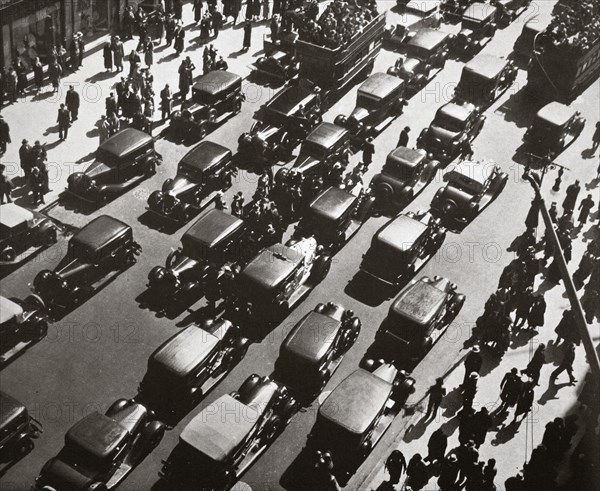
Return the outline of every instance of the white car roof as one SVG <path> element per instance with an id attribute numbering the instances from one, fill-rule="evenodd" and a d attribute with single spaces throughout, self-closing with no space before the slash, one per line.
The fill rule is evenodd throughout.
<path id="1" fill-rule="evenodd" d="M 22 314 L 23 310 L 21 306 L 12 301 L 5 297 L 0 296 L 0 324 L 7 322 Z"/>
<path id="2" fill-rule="evenodd" d="M 34 218 L 34 216 L 32 212 L 13 203 L 7 203 L 0 206 L 0 224 L 8 228 L 13 228 L 25 222 Z"/>

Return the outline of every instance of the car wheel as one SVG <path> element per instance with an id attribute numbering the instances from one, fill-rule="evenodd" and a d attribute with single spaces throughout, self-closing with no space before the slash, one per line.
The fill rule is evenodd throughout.
<path id="1" fill-rule="evenodd" d="M 9 246 L 8 246 L 4 248 L 0 254 L 0 260 L 2 261 L 11 262 L 15 260 L 16 258 L 16 252 L 13 247 Z"/>
<path id="2" fill-rule="evenodd" d="M 153 159 L 148 161 L 148 164 L 146 172 L 146 176 L 150 177 L 156 173 L 156 161 Z"/>
<path id="3" fill-rule="evenodd" d="M 30 332 L 30 339 L 34 342 L 38 342 L 43 339 L 46 335 L 48 330 L 48 324 L 46 320 L 42 319 L 38 319 L 32 324 Z"/>
<path id="4" fill-rule="evenodd" d="M 165 425 L 159 421 L 152 421 L 144 428 L 144 432 L 147 438 L 147 442 L 148 450 L 150 451 L 157 447 L 163 438 L 165 433 Z"/>
<path id="5" fill-rule="evenodd" d="M 49 229 L 46 236 L 47 242 L 47 244 L 55 244 L 57 241 L 57 230 L 54 228 L 50 228 L 52 229 Z"/>
<path id="6" fill-rule="evenodd" d="M 34 443 L 33 442 L 30 438 L 26 437 L 22 438 L 16 448 L 17 450 L 17 455 L 22 456 L 26 455 L 32 451 L 34 447 Z"/>
<path id="7" fill-rule="evenodd" d="M 233 113 L 237 115 L 241 110 L 242 104 L 240 100 L 238 100 L 234 103 L 233 108 Z"/>
<path id="8" fill-rule="evenodd" d="M 267 444 L 268 443 L 274 441 L 278 434 L 283 430 L 284 424 L 282 420 L 279 416 L 275 415 L 269 419 L 265 432 L 262 436 L 263 443 Z"/>
<path id="9" fill-rule="evenodd" d="M 316 283 L 322 282 L 328 274 L 331 267 L 331 258 L 327 255 L 325 255 L 316 260 L 319 262 L 314 266 L 316 269 L 315 273 L 316 273 L 315 277 Z"/>

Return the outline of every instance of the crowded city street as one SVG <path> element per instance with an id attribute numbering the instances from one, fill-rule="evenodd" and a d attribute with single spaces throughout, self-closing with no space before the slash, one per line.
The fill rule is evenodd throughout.
<path id="1" fill-rule="evenodd" d="M 564 108 L 582 126 L 562 151 L 535 157 L 527 139 L 547 102 L 529 98 L 527 62 L 512 53 L 527 21 L 547 25 L 558 2 L 533 0 L 513 21 L 499 28 L 476 56 L 448 56 L 438 71 L 409 94 L 380 125 L 351 122 L 360 95 L 374 75 L 398 72 L 400 53 L 386 32 L 380 52 L 371 39 L 361 53 L 376 53 L 373 63 L 342 87 L 307 89 L 303 100 L 293 102 L 302 135 L 288 154 L 262 161 L 241 147 L 271 99 L 303 84 L 305 58 L 296 52 L 301 72 L 293 78 L 286 67 L 283 84 L 258 75 L 259 60 L 269 55 L 274 29 L 269 3 L 248 14 L 243 3 L 235 24 L 221 3 L 182 2 L 177 30 L 186 36 L 169 46 L 161 35 L 147 42 L 124 24 L 89 43 L 80 67 L 66 69 L 53 85 L 47 77 L 39 88 L 32 74 L 14 103 L 4 91 L 1 114 L 11 138 L 3 137 L 1 227 L 3 241 L 9 237 L 9 206 L 50 220 L 56 231 L 50 243 L 35 252 L 0 259 L 1 322 L 10 321 L 13 305 L 48 320 L 47 333 L 30 342 L 1 337 L 0 391 L 17 400 L 42 429 L 23 452 L 8 451 L 0 463 L 0 491 L 39 489 L 115 489 L 109 485 L 57 484 L 45 464 L 51 459 L 67 468 L 69 445 L 88 445 L 85 465 L 108 457 L 89 441 L 95 435 L 69 429 L 98 413 L 103 425 L 117 417 L 113 402 L 121 399 L 142 410 L 145 427 L 160 427 L 160 437 L 129 462 L 117 489 L 355 490 L 596 491 L 598 484 L 599 382 L 588 340 L 597 353 L 600 336 L 600 87 L 597 74 Z M 167 418 L 150 403 L 148 384 L 173 384 L 187 361 L 173 362 L 171 373 L 149 380 L 157 348 L 178 333 L 202 327 L 202 336 L 178 347 L 192 359 L 192 345 L 224 335 L 213 326 L 224 319 L 245 343 L 239 354 L 211 353 L 225 371 L 219 381 Z M 187 253 L 190 226 L 208 220 L 213 209 L 245 221 L 250 230 L 233 249 L 246 249 L 246 256 L 205 270 L 181 303 L 155 287 Z M 337 364 L 329 364 L 317 390 L 304 399 L 281 374 L 285 349 L 291 349 L 290 331 L 321 303 L 320 315 L 334 310 L 329 302 L 342 307 L 309 334 L 323 346 L 333 345 L 331 323 L 361 322 Z M 391 355 L 398 343 L 412 344 L 385 330 L 403 306 L 396 296 L 413 282 L 423 288 L 442 285 L 444 309 L 430 315 L 431 297 L 420 297 L 411 305 L 416 338 L 417 321 L 438 323 L 415 357 Z M 357 370 L 391 390 L 372 426 L 391 420 L 379 438 L 360 445 L 360 458 L 350 454 L 354 439 L 331 444 L 347 426 L 332 423 L 352 416 L 349 407 L 337 402 L 342 395 L 359 402 L 358 412 L 368 414 L 378 395 L 347 383 Z M 91 257 L 90 247 L 110 248 L 115 240 L 125 240 L 125 263 L 116 249 L 105 257 L 120 263 L 99 281 L 80 287 L 76 301 L 65 310 L 49 308 L 67 282 L 54 273 L 78 255 Z M 473 106 L 455 94 L 466 63 L 483 55 L 511 61 L 512 78 L 494 99 Z M 392 250 L 381 229 L 401 212 L 427 231 L 418 262 L 383 287 L 379 280 L 402 259 L 383 257 Z M 330 185 L 359 200 L 351 234 L 328 242 L 308 230 L 336 233 L 324 217 L 305 219 L 310 202 Z M 256 280 L 249 275 L 257 254 L 268 245 L 268 264 L 313 262 L 300 299 L 289 294 L 299 275 L 270 303 L 261 289 L 280 272 Z M 395 165 L 390 156 L 397 147 L 418 148 L 421 161 L 436 161 L 410 184 L 410 197 L 388 210 L 394 189 L 375 183 Z M 318 159 L 308 133 L 322 120 L 327 131 L 343 125 L 353 136 L 314 181 L 315 193 L 294 169 Z M 442 137 L 433 135 L 439 108 L 453 101 L 457 114 L 468 106 L 477 119 L 472 135 L 456 147 L 456 155 L 434 155 Z M 248 465 L 223 473 L 207 453 L 226 455 L 230 441 L 207 444 L 208 438 L 239 438 L 240 422 L 254 424 L 259 411 L 278 413 L 274 436 L 255 424 L 242 456 L 257 455 Z M 378 14 L 385 14 L 385 26 L 395 27 L 411 16 L 393 1 L 334 0 L 325 22 L 339 14 L 334 8 L 356 8 L 357 36 L 367 36 Z M 192 87 L 201 78 L 219 73 L 238 75 L 197 86 L 212 97 L 234 86 L 232 109 L 207 115 L 201 138 L 188 137 L 200 128 L 185 119 L 186 109 L 203 111 Z M 85 170 L 97 159 L 122 158 L 129 150 L 138 159 L 143 147 L 146 170 L 117 169 L 113 194 L 90 198 L 103 169 Z M 179 180 L 190 188 L 192 159 L 201 161 L 206 194 L 178 209 L 184 194 L 175 197 Z M 134 93 L 141 87 L 140 111 L 129 115 L 118 94 L 129 74 Z M 134 437 L 110 449 L 117 454 L 147 436 L 134 426 L 134 410 L 116 427 Z M 302 28 L 296 44 L 316 42 L 322 27 L 311 21 Z M 22 147 L 38 142 L 48 154 L 24 165 Z M 459 39 L 460 19 L 445 16 L 437 29 Z M 579 301 L 574 308 L 559 263 L 564 256 Z M 137 127 L 137 143 L 126 141 L 120 157 L 110 143 L 129 131 Z M 91 224 L 108 223 L 119 237 L 91 237 Z M 227 484 L 201 483 L 190 477 L 214 472 L 227 477 Z M 415 240 L 407 228 L 396 246 L 408 256 Z M 309 378 L 314 370 L 303 358 L 292 377 Z M 439 480 L 455 463 L 461 475 L 450 486 Z M 460 204 L 470 187 L 480 190 L 479 203 Z M 184 446 L 205 452 L 187 460 L 174 450 Z M 419 15 L 429 16 L 439 2 L 421 1 Z M 463 207 L 473 216 L 453 222 L 447 217 Z M 214 31 L 205 20 L 217 12 L 224 22 Z M 324 13 L 331 2 L 298 2 Z M 323 79 L 335 70 L 324 61 L 315 69 Z M 225 169 L 213 189 L 210 171 L 221 164 Z M 374 376 L 386 367 L 394 371 L 393 383 Z M 442 433 L 442 450 L 433 456 L 431 440 Z M 556 225 L 552 234 L 545 229 L 546 208 Z M 117 70 L 115 51 L 124 52 L 123 71 Z M 548 146 L 564 137 L 547 133 Z M 77 179 L 89 178 L 88 187 L 76 188 Z M 173 344 L 161 354 L 176 357 Z M 597 30 L 600 17 L 597 4 L 593 19 Z M 555 449 L 550 432 L 560 433 Z"/>

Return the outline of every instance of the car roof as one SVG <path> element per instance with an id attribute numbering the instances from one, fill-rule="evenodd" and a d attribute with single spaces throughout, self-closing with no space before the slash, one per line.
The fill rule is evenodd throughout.
<path id="1" fill-rule="evenodd" d="M 275 112 L 287 116 L 291 115 L 297 112 L 300 105 L 307 106 L 316 97 L 313 91 L 297 86 L 290 86 L 278 94 L 267 102 L 264 107 L 270 112 Z"/>
<path id="2" fill-rule="evenodd" d="M 490 80 L 494 78 L 502 72 L 508 61 L 497 56 L 485 53 L 481 53 L 464 66 L 463 70 L 476 74 L 483 78 Z"/>
<path id="3" fill-rule="evenodd" d="M 327 148 L 331 147 L 340 140 L 348 133 L 346 129 L 329 122 L 322 122 L 306 137 L 305 142 L 310 142 Z"/>
<path id="4" fill-rule="evenodd" d="M 388 154 L 387 161 L 393 161 L 394 163 L 399 164 L 407 168 L 413 168 L 418 166 L 425 158 L 427 154 L 425 150 L 421 149 L 410 149 L 402 146 L 395 149 Z"/>
<path id="5" fill-rule="evenodd" d="M 193 90 L 202 92 L 211 95 L 217 95 L 228 90 L 236 85 L 241 85 L 241 78 L 239 75 L 223 70 L 213 70 L 198 78 L 197 82 L 193 86 Z"/>
<path id="6" fill-rule="evenodd" d="M 205 172 L 226 158 L 230 159 L 232 154 L 230 150 L 223 146 L 213 142 L 204 140 L 191 150 L 181 159 L 180 163 L 200 171 Z"/>
<path id="7" fill-rule="evenodd" d="M 408 46 L 412 46 L 428 50 L 428 51 L 433 49 L 447 38 L 449 34 L 446 32 L 438 29 L 428 28 L 422 28 L 413 36 L 407 44 Z"/>
<path id="8" fill-rule="evenodd" d="M 342 381 L 330 394 L 319 409 L 319 416 L 355 434 L 363 434 L 369 427 L 385 405 L 392 390 L 392 385 L 369 371 L 359 368 Z"/>
<path id="9" fill-rule="evenodd" d="M 179 377 L 184 377 L 210 354 L 223 338 L 231 326 L 230 322 L 226 320 L 216 320 L 211 324 L 207 324 L 203 326 L 191 325 L 176 334 L 160 346 L 151 356 L 149 360 L 149 366 L 158 366 Z"/>
<path id="10" fill-rule="evenodd" d="M 0 325 L 11 320 L 17 316 L 23 314 L 23 308 L 18 304 L 7 298 L 3 296 L 0 296 Z"/>
<path id="11" fill-rule="evenodd" d="M 447 296 L 445 292 L 427 282 L 421 280 L 410 284 L 402 290 L 390 307 L 390 312 L 408 319 L 420 325 L 427 326 L 439 311 L 444 304 Z"/>
<path id="12" fill-rule="evenodd" d="M 312 311 L 310 312 L 301 319 L 287 336 L 282 346 L 284 350 L 311 363 L 319 363 L 328 351 L 335 339 L 335 337 L 341 325 L 340 321 L 324 314 Z"/>
<path id="13" fill-rule="evenodd" d="M 4 392 L 0 391 L 0 430 L 9 425 L 17 418 L 26 411 L 26 407 L 17 400 L 10 396 Z"/>
<path id="14" fill-rule="evenodd" d="M 197 220 L 184 234 L 181 240 L 185 247 L 189 242 L 192 247 L 197 246 L 211 248 L 216 246 L 234 232 L 244 226 L 243 220 L 219 209 L 213 208 L 208 211 Z"/>
<path id="15" fill-rule="evenodd" d="M 321 193 L 311 202 L 310 207 L 311 213 L 323 219 L 333 221 L 337 221 L 354 205 L 358 198 L 354 195 L 342 189 L 335 187 L 330 187 Z"/>
<path id="16" fill-rule="evenodd" d="M 471 103 L 462 104 L 451 102 L 440 107 L 438 110 L 439 113 L 461 121 L 466 121 L 474 109 L 474 105 L 470 104 Z"/>
<path id="17" fill-rule="evenodd" d="M 100 151 L 111 154 L 119 159 L 124 157 L 153 141 L 152 137 L 145 132 L 132 128 L 127 128 L 122 130 L 102 143 L 98 148 Z"/>
<path id="18" fill-rule="evenodd" d="M 270 290 L 278 285 L 303 261 L 304 257 L 302 253 L 297 249 L 280 244 L 276 244 L 263 250 L 253 259 L 247 264 L 240 274 L 240 278 L 246 283 L 243 287 L 247 288 L 258 287 L 266 290 Z"/>
<path id="19" fill-rule="evenodd" d="M 67 445 L 72 445 L 80 448 L 95 457 L 102 460 L 110 456 L 124 439 L 129 435 L 127 429 L 111 418 L 96 411 L 94 411 L 83 418 L 69 429 L 65 436 L 65 441 Z"/>
<path id="20" fill-rule="evenodd" d="M 101 215 L 87 224 L 74 234 L 70 241 L 73 243 L 86 247 L 91 253 L 101 249 L 116 237 L 125 233 L 131 231 L 131 227 L 123 222 L 117 219 L 107 215 Z"/>
<path id="21" fill-rule="evenodd" d="M 537 113 L 536 118 L 556 126 L 562 126 L 572 117 L 575 111 L 566 105 L 556 101 L 553 101 L 541 108 Z"/>
<path id="22" fill-rule="evenodd" d="M 364 81 L 358 89 L 358 96 L 363 95 L 374 98 L 383 99 L 400 88 L 403 83 L 398 77 L 384 73 L 379 72 L 371 75 Z"/>
<path id="23" fill-rule="evenodd" d="M 468 161 L 464 160 L 450 165 L 447 171 L 444 175 L 444 180 L 449 181 L 458 181 L 472 188 L 479 189 L 484 186 L 488 178 L 488 165 L 489 164 L 477 161 Z"/>
<path id="24" fill-rule="evenodd" d="M 9 203 L 0 205 L 0 225 L 7 228 L 11 229 L 25 222 L 34 218 L 34 214 L 29 210 L 25 209 L 14 203 Z"/>
<path id="25" fill-rule="evenodd" d="M 409 250 L 416 241 L 427 230 L 427 226 L 418 220 L 405 215 L 399 215 L 393 219 L 381 229 L 377 232 L 376 237 L 379 242 L 399 250 L 404 251 Z"/>
<path id="26" fill-rule="evenodd" d="M 468 6 L 463 15 L 463 19 L 479 21 L 485 20 L 494 15 L 497 9 L 496 7 L 486 3 L 477 2 L 472 4 Z"/>
<path id="27" fill-rule="evenodd" d="M 213 460 L 219 462 L 225 461 L 245 439 L 262 413 L 260 405 L 246 405 L 229 395 L 223 395 L 195 416 L 186 426 L 181 433 L 180 439 L 192 448 Z"/>

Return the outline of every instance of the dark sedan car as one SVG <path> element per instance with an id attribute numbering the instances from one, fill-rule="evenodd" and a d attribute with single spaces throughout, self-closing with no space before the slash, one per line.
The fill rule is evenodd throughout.
<path id="1" fill-rule="evenodd" d="M 28 256 L 28 253 L 56 243 L 57 239 L 57 228 L 51 220 L 35 212 L 25 209 L 14 203 L 7 203 L 2 205 L 0 216 L 0 265 L 6 265 L 18 263 L 19 259 Z"/>
<path id="2" fill-rule="evenodd" d="M 404 48 L 409 40 L 418 32 L 424 28 L 439 28 L 441 24 L 441 15 L 437 9 L 434 9 L 421 15 L 421 12 L 415 13 L 406 11 L 400 16 L 399 23 L 394 26 L 387 26 L 384 35 L 383 41 L 385 46 L 390 49 Z"/>
<path id="3" fill-rule="evenodd" d="M 309 435 L 308 446 L 314 450 L 327 451 L 331 454 L 334 465 L 334 473 L 343 470 L 350 472 L 360 464 L 375 446 L 387 430 L 407 399 L 414 390 L 415 381 L 404 372 L 398 370 L 392 365 L 383 363 L 376 367 L 374 363 L 369 363 L 367 369 L 359 368 L 343 380 L 328 396 L 319 408 L 316 422 Z"/>
<path id="4" fill-rule="evenodd" d="M 241 87 L 242 81 L 241 77 L 233 73 L 222 70 L 213 70 L 198 78 L 192 89 L 191 105 L 187 106 L 181 110 L 171 113 L 169 131 L 182 139 L 201 140 L 218 125 L 228 118 L 240 112 L 244 98 Z"/>
<path id="5" fill-rule="evenodd" d="M 417 281 L 413 281 L 401 291 L 391 305 L 387 316 L 378 331 L 376 338 L 376 343 L 385 348 L 386 352 L 392 353 L 394 361 L 407 357 L 413 360 L 419 360 L 423 358 L 442 335 L 461 309 L 465 300 L 465 296 L 456 292 L 457 285 L 445 278 L 439 277 L 432 279 L 425 277 Z"/>
<path id="6" fill-rule="evenodd" d="M 480 132 L 486 119 L 477 106 L 470 103 L 449 102 L 438 109 L 430 126 L 422 131 L 417 140 L 417 147 L 425 149 L 434 158 L 445 164 L 453 160 L 459 155 L 460 145 L 463 140 L 473 141 Z"/>
<path id="7" fill-rule="evenodd" d="M 516 78 L 518 70 L 511 60 L 502 59 L 494 55 L 486 54 L 481 53 L 463 67 L 461 77 L 455 91 L 455 100 L 462 102 L 468 102 L 477 105 L 482 108 L 486 108 L 491 104 L 506 90 L 512 85 Z"/>
<path id="8" fill-rule="evenodd" d="M 493 37 L 497 29 L 496 20 L 498 11 L 496 7 L 486 3 L 476 2 L 469 6 L 463 14 L 460 33 L 453 39 L 452 49 L 458 58 L 463 58 L 471 56 L 482 49 Z"/>
<path id="9" fill-rule="evenodd" d="M 29 452 L 34 448 L 33 439 L 37 438 L 43 430 L 41 424 L 34 418 L 29 413 L 26 407 L 14 398 L 5 393 L 0 391 L 0 459 L 4 462 L 10 462 L 21 457 Z"/>
<path id="10" fill-rule="evenodd" d="M 148 361 L 147 371 L 140 385 L 138 398 L 148 407 L 167 419 L 186 411 L 198 402 L 236 366 L 246 353 L 249 343 L 248 339 L 242 336 L 238 327 L 223 319 L 206 319 L 198 325 L 192 325 L 177 333 L 159 347 L 150 357 Z"/>
<path id="11" fill-rule="evenodd" d="M 228 262 L 234 262 L 243 258 L 246 246 L 250 249 L 249 244 L 243 242 L 246 230 L 243 220 L 223 211 L 214 208 L 209 210 L 198 219 L 184 234 L 181 239 L 182 246 L 168 254 L 165 266 L 155 266 L 148 275 L 148 287 L 163 300 L 173 301 L 181 298 L 204 286 L 208 277 L 217 274 L 221 267 Z"/>
<path id="12" fill-rule="evenodd" d="M 498 8 L 497 19 L 498 24 L 502 26 L 507 26 L 512 22 L 527 9 L 531 3 L 531 0 L 492 0 L 491 4 Z"/>
<path id="13" fill-rule="evenodd" d="M 313 311 L 305 315 L 288 334 L 281 346 L 279 355 L 275 367 L 276 377 L 296 394 L 311 395 L 321 392 L 342 361 L 345 353 L 352 347 L 359 335 L 361 328 L 361 322 L 350 310 L 346 310 L 340 305 L 330 302 L 326 304 L 318 304 Z"/>
<path id="14" fill-rule="evenodd" d="M 0 296 L 0 366 L 4 363 L 29 346 L 41 340 L 46 336 L 48 329 L 48 322 L 46 317 L 43 313 L 44 306 L 35 301 L 33 303 L 29 297 L 26 301 L 13 300 Z"/>
<path id="15" fill-rule="evenodd" d="M 108 200 L 123 192 L 138 182 L 154 174 L 162 158 L 154 149 L 154 140 L 146 133 L 133 128 L 126 128 L 102 143 L 96 152 L 95 159 L 84 172 L 76 172 L 70 175 L 67 180 L 67 193 L 85 201 L 96 203 Z"/>
<path id="16" fill-rule="evenodd" d="M 388 69 L 388 74 L 401 78 L 406 84 L 406 92 L 412 94 L 416 93 L 426 85 L 435 75 L 439 71 L 444 68 L 448 55 L 449 46 L 453 36 L 449 33 L 437 29 L 423 28 L 406 44 L 406 55 L 399 58 L 396 62 L 395 66 Z"/>
<path id="17" fill-rule="evenodd" d="M 40 271 L 35 278 L 33 284 L 35 293 L 39 294 L 49 309 L 60 308 L 64 309 L 77 306 L 95 290 L 106 278 L 109 273 L 123 270 L 136 263 L 136 256 L 140 254 L 141 248 L 138 243 L 134 241 L 131 227 L 117 219 L 104 215 L 95 219 L 79 230 L 70 240 L 66 255 L 53 271 L 47 270 Z"/>
<path id="18" fill-rule="evenodd" d="M 370 185 L 370 190 L 375 199 L 374 205 L 376 209 L 384 211 L 399 211 L 411 201 L 433 180 L 440 165 L 438 161 L 430 159 L 424 149 L 409 149 L 405 147 L 399 147 L 388 154 L 381 173 L 374 175 Z"/>
<path id="19" fill-rule="evenodd" d="M 582 117 L 580 112 L 575 110 L 564 104 L 555 101 L 549 103 L 538 111 L 532 123 L 526 132 L 523 138 L 526 150 L 530 153 L 539 158 L 552 160 L 559 154 L 579 136 L 583 130 L 586 120 Z"/>
<path id="20" fill-rule="evenodd" d="M 141 404 L 122 399 L 112 404 L 105 415 L 94 411 L 72 426 L 65 435 L 65 445 L 58 455 L 47 462 L 36 479 L 35 489 L 42 491 L 47 486 L 57 490 L 82 491 L 96 491 L 116 488 L 125 478 L 161 441 L 165 431 L 164 424 L 156 420 L 151 412 Z"/>
<path id="21" fill-rule="evenodd" d="M 163 466 L 160 475 L 170 489 L 229 490 L 241 476 L 267 449 L 285 428 L 296 411 L 296 402 L 288 393 L 286 389 L 270 379 L 253 374 L 241 386 L 238 391 L 222 396 L 194 417 L 181 432 L 179 442 Z"/>
<path id="22" fill-rule="evenodd" d="M 289 80 L 297 75 L 299 70 L 299 62 L 293 53 L 277 50 L 273 50 L 268 55 L 259 57 L 252 66 L 253 72 L 257 77 L 262 78 L 274 79 L 283 82 Z"/>
<path id="23" fill-rule="evenodd" d="M 243 133 L 238 140 L 238 153 L 245 162 L 254 164 L 280 161 L 290 159 L 295 148 L 308 134 L 316 125 L 322 122 L 319 98 L 316 92 L 296 86 L 291 86 L 284 89 L 265 104 L 253 115 L 256 121 L 249 132 Z"/>
<path id="24" fill-rule="evenodd" d="M 373 73 L 358 89 L 355 107 L 349 116 L 339 115 L 334 120 L 335 124 L 348 130 L 352 135 L 352 142 L 355 148 L 360 148 L 368 136 L 375 136 L 396 117 L 400 115 L 405 104 L 403 97 L 404 83 L 396 77 L 383 73 Z"/>
<path id="25" fill-rule="evenodd" d="M 330 254 L 334 254 L 341 249 L 368 219 L 372 204 L 372 198 L 362 191 L 362 186 L 358 186 L 358 189 L 342 189 L 335 187 L 330 187 L 323 191 L 311 202 L 296 228 L 294 236 L 301 237 L 315 237 L 318 244 L 326 248 Z"/>
<path id="26" fill-rule="evenodd" d="M 422 267 L 437 251 L 445 240 L 446 232 L 437 219 L 428 214 L 415 215 L 414 213 L 409 212 L 399 215 L 380 228 L 372 239 L 370 248 L 364 256 L 360 268 L 363 273 L 387 285 L 396 286 L 408 275 L 412 275 Z"/>
<path id="27" fill-rule="evenodd" d="M 439 189 L 433 199 L 431 205 L 431 213 L 440 218 L 445 226 L 453 230 L 457 230 L 468 224 L 500 194 L 508 182 L 508 175 L 500 170 L 499 166 L 491 162 L 463 161 L 455 165 L 444 174 L 444 179 L 448 184 L 444 187 Z"/>
<path id="28" fill-rule="evenodd" d="M 218 144 L 208 141 L 203 141 L 186 154 L 179 162 L 176 177 L 167 179 L 164 183 L 161 191 L 153 191 L 148 199 L 148 210 L 164 218 L 180 223 L 184 223 L 197 214 L 206 206 L 218 191 L 223 191 L 231 187 L 232 177 L 237 173 L 232 161 L 232 154 L 230 150 Z"/>

